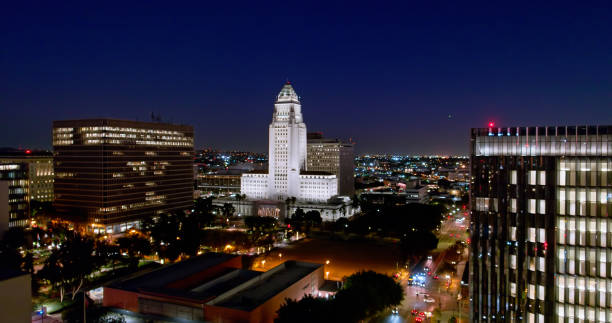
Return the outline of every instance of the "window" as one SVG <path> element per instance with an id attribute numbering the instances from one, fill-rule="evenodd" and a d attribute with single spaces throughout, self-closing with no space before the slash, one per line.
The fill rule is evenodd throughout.
<path id="1" fill-rule="evenodd" d="M 517 184 L 517 172 L 516 170 L 512 170 L 510 174 L 510 184 Z"/>
<path id="2" fill-rule="evenodd" d="M 537 213 L 536 212 L 536 199 L 529 199 L 528 202 L 528 213 L 533 214 Z"/>
<path id="3" fill-rule="evenodd" d="M 538 179 L 538 184 L 541 185 L 546 185 L 546 172 L 544 171 L 538 171 L 539 178 Z"/>
<path id="4" fill-rule="evenodd" d="M 539 214 L 545 214 L 546 212 L 546 201 L 544 200 L 538 200 L 539 204 L 538 211 Z"/>
<path id="5" fill-rule="evenodd" d="M 537 176 L 536 178 L 537 172 L 534 170 L 532 170 L 528 172 L 528 184 L 531 185 L 536 185 L 537 183 Z"/>

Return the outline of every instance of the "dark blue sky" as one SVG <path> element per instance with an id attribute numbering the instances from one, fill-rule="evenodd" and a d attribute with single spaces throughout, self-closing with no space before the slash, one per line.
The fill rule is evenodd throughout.
<path id="1" fill-rule="evenodd" d="M 0 146 L 50 147 L 51 121 L 57 119 L 104 117 L 149 120 L 152 110 L 168 121 L 195 125 L 197 147 L 267 151 L 267 132 L 275 96 L 288 77 L 302 98 L 303 111 L 309 131 L 322 131 L 329 137 L 354 138 L 358 152 L 434 153 L 468 153 L 468 128 L 485 126 L 490 119 L 501 125 L 612 124 L 612 9 L 606 1 L 589 1 L 590 7 L 577 7 L 575 1 L 565 5 L 557 2 L 503 6 L 490 1 L 480 3 L 457 1 L 351 2 L 239 2 L 121 1 L 117 2 L 7 1 L 0 5 Z"/>

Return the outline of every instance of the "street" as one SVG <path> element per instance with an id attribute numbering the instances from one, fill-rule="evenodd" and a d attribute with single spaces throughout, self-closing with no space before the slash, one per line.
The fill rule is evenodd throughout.
<path id="1" fill-rule="evenodd" d="M 440 240 L 438 251 L 441 251 L 435 259 L 425 261 L 423 267 L 430 268 L 431 276 L 427 275 L 425 287 L 416 286 L 408 284 L 408 277 L 403 278 L 401 283 L 405 291 L 405 299 L 398 308 L 398 313 L 394 314 L 390 312 L 386 315 L 374 318 L 373 322 L 418 322 L 417 317 L 421 318 L 423 322 L 435 322 L 439 321 L 445 323 L 453 316 L 460 322 L 467 322 L 469 316 L 467 299 L 457 300 L 460 289 L 461 277 L 465 268 L 468 255 L 468 248 L 464 250 L 461 256 L 461 261 L 457 263 L 457 275 L 447 277 L 442 275 L 437 279 L 433 279 L 447 254 L 445 249 L 459 240 L 465 241 L 467 237 L 464 224 L 458 223 L 453 219 L 447 219 L 442 225 L 438 236 Z M 436 313 L 435 309 L 439 309 L 440 319 L 435 319 L 429 316 Z M 418 315 L 412 315 L 415 309 Z M 430 301 L 434 302 L 426 302 L 426 298 Z M 421 317 L 421 313 L 426 314 Z"/>

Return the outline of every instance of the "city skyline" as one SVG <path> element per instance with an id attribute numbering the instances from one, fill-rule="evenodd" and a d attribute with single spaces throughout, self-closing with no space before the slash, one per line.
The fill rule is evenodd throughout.
<path id="1" fill-rule="evenodd" d="M 152 112 L 168 122 L 194 125 L 196 148 L 211 147 L 227 150 L 267 151 L 265 130 L 275 93 L 287 79 L 291 80 L 307 108 L 309 131 L 323 131 L 328 138 L 354 139 L 356 153 L 379 153 L 467 155 L 469 128 L 486 126 L 491 120 L 498 125 L 558 125 L 611 124 L 609 76 L 612 66 L 606 56 L 612 45 L 606 36 L 612 28 L 608 6 L 573 7 L 534 5 L 526 9 L 479 5 L 470 6 L 407 4 L 390 7 L 371 7 L 310 4 L 304 7 L 236 5 L 235 9 L 202 5 L 186 8 L 166 7 L 158 2 L 143 7 L 127 4 L 118 10 L 87 4 L 71 6 L 41 4 L 33 8 L 14 3 L 3 10 L 2 28 L 8 31 L 0 61 L 4 76 L 0 83 L 6 94 L 0 101 L 5 110 L 1 146 L 51 149 L 51 119 L 107 118 L 148 121 Z"/>

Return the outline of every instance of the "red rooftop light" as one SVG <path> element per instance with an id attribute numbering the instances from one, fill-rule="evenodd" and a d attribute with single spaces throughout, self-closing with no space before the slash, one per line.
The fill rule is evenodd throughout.
<path id="1" fill-rule="evenodd" d="M 494 127 L 495 123 L 494 125 L 494 122 L 489 122 L 489 127 L 492 127 L 490 128 Z"/>
<path id="2" fill-rule="evenodd" d="M 31 154 L 31 150 L 28 149 L 26 150 L 25 151 L 26 154 Z"/>

